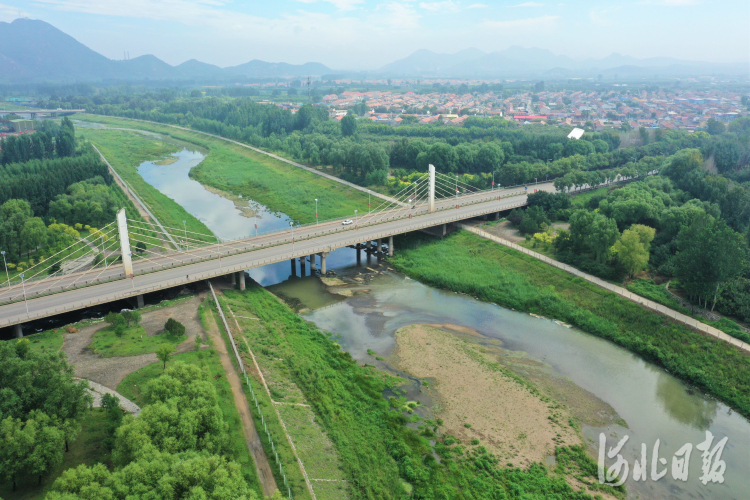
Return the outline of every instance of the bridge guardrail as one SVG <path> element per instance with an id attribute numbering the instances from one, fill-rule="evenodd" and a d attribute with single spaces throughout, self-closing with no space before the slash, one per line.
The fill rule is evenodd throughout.
<path id="1" fill-rule="evenodd" d="M 206 272 L 195 274 L 193 279 L 179 280 L 172 280 L 158 286 L 140 287 L 125 292 L 121 292 L 86 301 L 62 308 L 55 308 L 52 312 L 46 311 L 26 316 L 25 321 L 47 316 L 56 312 L 69 311 L 127 298 L 178 285 L 223 275 L 253 267 L 257 267 L 307 255 L 330 251 L 366 241 L 380 239 L 400 233 L 389 232 L 377 233 L 365 239 L 359 238 L 351 238 L 338 243 L 333 247 L 327 244 L 304 251 L 291 251 L 276 257 L 263 259 L 252 264 L 240 265 L 229 267 L 222 266 L 211 272 Z M 483 215 L 501 210 L 506 210 L 522 206 L 526 203 L 516 203 L 508 205 L 481 210 L 460 216 L 446 218 L 434 221 L 409 225 L 408 231 L 413 231 Z M 148 271 L 139 273 L 138 277 L 171 268 L 180 267 L 217 259 L 211 256 L 201 259 L 191 259 L 176 266 L 152 266 Z M 287 244 L 291 241 L 286 239 L 273 244 L 252 248 L 245 247 L 228 254 L 222 254 L 222 258 Z M 98 280 L 92 284 L 99 284 L 127 279 L 121 272 L 117 277 L 104 280 Z M 34 298 L 52 295 L 69 291 L 63 287 L 55 292 L 36 293 Z M 339 230 L 322 233 L 314 233 L 298 241 L 307 241 L 321 234 L 329 234 Z M 17 303 L 24 300 L 22 295 L 11 298 L 16 300 L 5 301 L 6 304 Z M 9 318 L 1 322 L 0 325 L 9 325 L 19 322 Z M 86 281 L 84 286 L 75 286 L 74 289 L 91 286 L 92 282 Z M 456 208 L 447 207 L 439 211 L 450 211 Z M 356 227 L 345 231 L 355 231 L 360 228 Z M 487 202 L 486 200 L 470 204 L 470 205 Z M 409 218 L 403 217 L 397 220 Z M 388 221 L 383 221 L 373 225 Z"/>

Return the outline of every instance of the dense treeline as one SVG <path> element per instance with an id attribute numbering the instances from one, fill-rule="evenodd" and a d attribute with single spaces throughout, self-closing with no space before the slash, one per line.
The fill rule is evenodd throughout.
<path id="1" fill-rule="evenodd" d="M 705 163 L 698 149 L 684 149 L 660 162 L 653 158 L 644 158 L 630 169 L 614 170 L 617 174 L 644 179 L 624 185 L 614 185 L 588 196 L 584 203 L 571 205 L 566 193 L 551 194 L 542 192 L 529 195 L 529 209 L 511 213 L 509 219 L 535 242 L 549 249 L 553 248 L 557 258 L 591 273 L 610 279 L 620 279 L 627 275 L 633 276 L 648 267 L 658 275 L 675 279 L 691 300 L 703 307 L 750 320 L 750 298 L 747 238 L 750 225 L 750 189 L 704 170 Z M 570 189 L 569 176 L 580 177 L 573 188 L 587 184 L 596 185 L 612 179 L 612 175 L 601 177 L 607 170 L 562 176 L 554 183 L 563 191 Z M 554 235 L 549 226 L 555 220 L 570 221 L 569 229 Z M 655 176 L 644 175 L 658 171 L 661 175 Z"/>
<path id="2" fill-rule="evenodd" d="M 50 204 L 57 196 L 65 193 L 69 186 L 80 181 L 97 177 L 108 185 L 112 183 L 113 179 L 106 166 L 95 152 L 87 145 L 80 156 L 51 159 L 36 159 L 22 163 L 11 163 L 0 167 L 0 204 L 12 199 L 23 199 L 28 201 L 35 213 L 40 214 L 46 214 Z"/>
<path id="3" fill-rule="evenodd" d="M 62 461 L 69 443 L 75 439 L 80 430 L 80 422 L 93 401 L 88 392 L 88 381 L 76 381 L 73 367 L 68 364 L 63 353 L 43 353 L 32 349 L 29 339 L 21 339 L 15 342 L 0 342 L 0 434 L 0 478 L 5 481 L 12 481 L 14 491 L 17 480 L 24 475 L 31 475 L 39 479 Z"/>
<path id="4" fill-rule="evenodd" d="M 13 163 L 24 163 L 34 159 L 39 160 L 70 157 L 75 154 L 76 149 L 75 130 L 71 121 L 66 116 L 62 121 L 60 126 L 43 126 L 43 130 L 34 133 L 17 136 L 9 136 L 0 142 L 0 164 L 5 165 Z M 41 122 L 46 125 L 53 122 Z"/>

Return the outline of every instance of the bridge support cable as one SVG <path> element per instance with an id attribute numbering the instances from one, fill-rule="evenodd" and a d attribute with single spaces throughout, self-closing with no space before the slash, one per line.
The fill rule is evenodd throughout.
<path id="1" fill-rule="evenodd" d="M 394 201 L 384 201 L 373 210 L 371 210 L 369 215 L 395 209 L 404 208 L 405 202 L 410 192 L 414 189 L 414 185 L 422 181 L 427 176 L 425 174 L 403 188 L 397 193 L 389 197 Z"/>
<path id="2" fill-rule="evenodd" d="M 172 234 L 173 237 L 183 238 L 187 238 L 186 234 L 190 234 L 192 240 L 210 244 L 215 242 L 216 237 L 213 235 L 187 230 L 186 228 L 175 228 L 163 226 L 165 231 L 164 232 L 153 229 L 148 229 L 158 234 Z M 147 224 L 140 221 L 129 219 L 127 219 L 131 225 L 136 224 L 142 226 Z M 206 240 L 199 239 L 191 235 L 201 236 Z"/>
<path id="3" fill-rule="evenodd" d="M 90 254 L 94 254 L 98 253 L 98 248 L 94 251 L 95 242 L 91 242 L 83 237 L 67 247 L 29 268 L 30 269 L 38 268 L 35 274 L 23 280 L 23 286 L 21 286 L 21 280 L 11 286 L 0 289 L 0 300 L 17 291 L 24 287 L 26 288 L 27 294 L 38 287 L 47 284 L 52 280 L 58 280 L 70 277 L 72 273 L 55 275 L 55 274 L 43 277 L 43 273 L 48 272 L 56 265 L 61 264 L 69 259 L 69 257 L 85 249 L 88 250 L 76 258 L 81 258 Z M 106 233 L 102 233 L 102 230 L 98 230 L 96 234 L 100 234 L 107 239 L 111 237 L 116 228 L 113 227 L 108 229 Z M 79 246 L 83 246 L 83 248 L 74 248 Z M 40 267 L 45 264 L 47 267 Z M 12 300 L 12 297 L 6 300 Z M 106 225 L 103 229 L 107 229 Z"/>
<path id="4" fill-rule="evenodd" d="M 44 289 L 36 290 L 35 294 L 43 293 L 51 289 L 65 280 L 73 280 L 68 283 L 59 287 L 61 291 L 71 287 L 75 287 L 78 282 L 90 272 L 97 269 L 95 265 L 80 273 L 63 274 L 51 280 L 40 280 L 30 287 L 26 287 L 27 295 L 38 287 L 47 285 Z M 104 251 L 106 256 L 106 250 L 118 244 L 118 240 L 112 237 L 112 241 Z M 88 253 L 98 253 L 100 252 L 92 250 L 83 256 L 88 255 Z M 114 228 L 110 231 L 114 232 L 117 228 Z"/>
<path id="5" fill-rule="evenodd" d="M 38 294 L 42 294 L 52 289 L 56 284 L 60 283 L 63 279 L 72 277 L 69 275 L 62 275 L 54 281 L 49 281 L 45 280 L 38 283 L 41 285 L 47 285 L 45 288 L 37 291 Z M 119 246 L 119 241 L 114 237 L 103 250 L 103 254 L 106 255 L 106 252 L 111 250 Z M 97 279 L 114 264 L 114 258 L 112 261 L 105 264 L 97 275 L 92 277 L 92 279 Z M 90 269 L 101 269 L 95 266 Z M 65 289 L 61 285 L 61 290 Z M 32 291 L 31 287 L 28 291 Z"/>
<path id="6" fill-rule="evenodd" d="M 409 188 L 408 198 L 401 198 L 406 200 L 406 206 L 395 207 L 390 210 L 379 212 L 367 218 L 365 218 L 363 222 L 370 225 L 377 224 L 392 219 L 404 217 L 414 210 L 420 199 L 424 199 L 427 195 L 428 189 L 427 182 L 414 182 Z"/>
<path id="7" fill-rule="evenodd" d="M 130 224 L 129 229 L 129 235 L 137 235 L 149 241 L 144 241 L 144 243 L 162 248 L 164 248 L 162 244 L 163 239 L 159 237 L 160 233 L 155 231 Z M 213 241 L 203 241 L 188 237 L 187 240 L 180 238 L 182 240 L 193 245 L 197 248 L 201 248 L 208 245 L 215 244 L 215 237 Z M 147 233 L 157 233 L 155 234 L 149 234 Z"/>

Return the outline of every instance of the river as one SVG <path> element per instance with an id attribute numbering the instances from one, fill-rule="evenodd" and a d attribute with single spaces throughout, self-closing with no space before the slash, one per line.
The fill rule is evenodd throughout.
<path id="1" fill-rule="evenodd" d="M 357 267 L 354 250 L 344 248 L 331 253 L 327 265 L 343 277 L 367 282 L 366 291 L 349 297 L 331 294 L 316 276 L 292 277 L 289 262 L 249 270 L 248 274 L 259 283 L 284 296 L 299 301 L 302 316 L 335 335 L 340 344 L 357 359 L 372 362 L 368 348 L 386 356 L 395 348 L 394 332 L 401 327 L 412 324 L 455 324 L 472 329 L 488 341 L 500 341 L 505 356 L 525 356 L 541 364 L 553 375 L 568 380 L 613 408 L 623 421 L 603 428 L 584 425 L 583 433 L 593 451 L 598 450 L 599 432 L 606 433 L 608 450 L 625 436 L 630 436 L 621 453 L 630 465 L 631 473 L 626 484 L 629 498 L 682 499 L 750 499 L 750 423 L 723 404 L 614 344 L 547 319 L 509 310 L 462 295 L 431 288 L 367 259 Z M 249 235 L 253 230 L 253 219 L 244 216 L 232 201 L 210 191 L 187 175 L 205 157 L 203 152 L 187 147 L 175 154 L 176 162 L 166 165 L 146 162 L 138 169 L 146 181 L 175 200 L 208 226 L 217 236 L 230 239 Z M 729 438 L 720 458 L 727 463 L 723 483 L 702 485 L 701 452 L 694 447 L 706 439 L 706 430 L 715 436 L 713 446 L 724 437 Z M 250 205 L 256 212 L 260 232 L 288 227 L 289 218 L 251 200 Z M 672 478 L 672 455 L 686 443 L 693 443 L 688 480 L 684 482 Z M 634 460 L 640 459 L 641 443 L 646 444 L 649 478 L 643 482 L 632 481 Z M 652 455 L 656 440 L 660 441 L 659 457 L 667 460 L 656 471 L 667 470 L 667 475 L 656 481 L 651 479 Z M 381 361 L 383 368 L 396 369 Z M 608 458 L 607 467 L 615 462 Z"/>

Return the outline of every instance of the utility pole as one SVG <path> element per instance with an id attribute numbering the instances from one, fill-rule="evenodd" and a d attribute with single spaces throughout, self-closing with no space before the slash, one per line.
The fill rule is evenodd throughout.
<path id="1" fill-rule="evenodd" d="M 308 98 L 308 102 L 310 102 L 311 98 L 311 94 L 310 90 L 311 84 L 311 79 L 309 75 L 307 77 L 307 82 Z"/>

